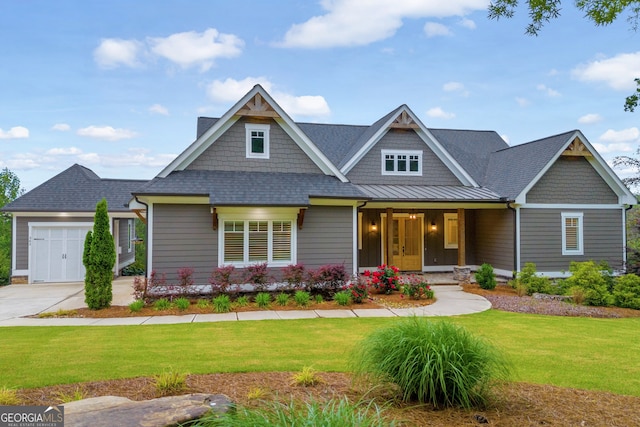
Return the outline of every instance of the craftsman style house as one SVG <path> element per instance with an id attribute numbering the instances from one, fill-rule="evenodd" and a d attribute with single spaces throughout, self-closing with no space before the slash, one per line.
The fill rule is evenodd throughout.
<path id="1" fill-rule="evenodd" d="M 619 271 L 625 263 L 625 209 L 637 201 L 579 130 L 575 130 L 510 148 L 495 131 L 428 129 L 405 104 L 368 126 L 295 123 L 261 86 L 257 85 L 220 118 L 199 118 L 196 140 L 150 182 L 123 181 L 121 191 L 128 196 L 127 210 L 110 202 L 114 224 L 137 213 L 147 224 L 147 268 L 173 277 L 182 266 L 194 268 L 196 283 L 206 283 L 213 269 L 224 264 L 240 267 L 265 262 L 274 267 L 300 263 L 311 269 L 326 264 L 342 264 L 353 273 L 385 263 L 397 265 L 402 271 L 444 271 L 490 263 L 500 273 L 509 275 L 534 261 L 539 272 L 557 277 L 567 271 L 570 261 L 603 260 Z M 42 249 L 33 249 L 39 220 L 56 229 L 61 214 L 73 212 L 73 192 L 41 205 L 33 195 L 39 187 L 4 208 L 14 214 L 14 274 L 34 282 Z M 93 174 L 77 164 L 54 179 L 62 179 L 71 173 Z M 61 192 L 67 187 L 44 184 L 48 192 Z M 103 195 L 95 191 L 93 205 Z"/>

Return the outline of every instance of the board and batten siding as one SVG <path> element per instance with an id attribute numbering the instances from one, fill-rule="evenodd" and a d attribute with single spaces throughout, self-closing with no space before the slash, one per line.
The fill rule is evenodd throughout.
<path id="1" fill-rule="evenodd" d="M 510 271 L 515 269 L 514 237 L 515 225 L 515 212 L 508 209 L 498 209 L 494 210 L 479 210 L 475 211 L 475 241 L 473 245 L 477 264 L 489 263 L 495 268 Z"/>
<path id="2" fill-rule="evenodd" d="M 93 217 L 34 217 L 16 216 L 16 248 L 15 250 L 16 270 L 25 270 L 29 269 L 29 223 L 72 223 L 87 222 L 90 226 L 93 222 Z"/>
<path id="3" fill-rule="evenodd" d="M 243 118 L 235 123 L 197 158 L 187 166 L 187 170 L 210 170 L 233 171 L 264 172 L 315 173 L 323 173 L 318 167 L 302 150 L 280 126 L 276 121 L 272 120 L 258 122 L 264 124 L 269 124 L 269 159 L 246 158 L 246 134 L 245 125 L 248 121 Z"/>
<path id="4" fill-rule="evenodd" d="M 177 282 L 178 270 L 185 267 L 194 269 L 193 278 L 196 284 L 207 285 L 211 274 L 217 266 L 218 256 L 217 250 L 218 242 L 218 233 L 212 228 L 212 216 L 209 205 L 153 204 L 153 239 L 152 270 L 160 274 L 165 273 L 168 282 Z"/>
<path id="5" fill-rule="evenodd" d="M 623 262 L 622 209 L 546 209 L 520 208 L 520 234 L 521 238 L 520 247 L 520 269 L 528 262 L 535 263 L 538 271 L 545 272 L 559 272 L 568 271 L 570 262 L 575 261 L 579 262 L 592 260 L 596 262 L 605 261 L 614 269 L 623 269 Z M 562 255 L 562 212 L 583 212 L 583 243 L 584 255 L 580 256 L 572 255 Z"/>
<path id="6" fill-rule="evenodd" d="M 303 228 L 297 232 L 297 257 L 298 263 L 302 263 L 307 269 L 313 269 L 328 264 L 344 264 L 346 270 L 349 274 L 353 268 L 353 207 L 310 206 L 305 214 Z"/>
<path id="7" fill-rule="evenodd" d="M 389 130 L 378 142 L 348 173 L 347 177 L 353 184 L 385 184 L 408 185 L 461 185 L 459 180 L 414 131 Z M 382 156 L 381 149 L 396 150 L 422 150 L 422 176 L 404 176 L 382 175 Z"/>
<path id="8" fill-rule="evenodd" d="M 609 186 L 591 165 L 585 157 L 560 157 L 539 180 L 527 194 L 526 199 L 527 203 L 587 204 L 618 204 L 618 197 Z"/>

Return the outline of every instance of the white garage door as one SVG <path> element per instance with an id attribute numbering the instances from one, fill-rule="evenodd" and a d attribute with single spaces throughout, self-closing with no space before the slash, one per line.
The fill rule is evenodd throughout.
<path id="1" fill-rule="evenodd" d="M 82 261 L 84 242 L 87 232 L 92 229 L 92 225 L 84 225 L 80 226 L 74 226 L 32 227 L 31 232 L 31 255 L 30 259 L 31 273 L 31 282 L 72 282 L 84 280 L 85 270 Z"/>

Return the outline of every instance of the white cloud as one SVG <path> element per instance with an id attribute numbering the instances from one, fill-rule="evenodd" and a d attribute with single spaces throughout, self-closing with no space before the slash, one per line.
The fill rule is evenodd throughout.
<path id="1" fill-rule="evenodd" d="M 139 41 L 133 40 L 125 40 L 112 38 L 102 39 L 99 45 L 93 52 L 95 62 L 102 68 L 115 68 L 121 65 L 132 67 L 137 67 L 141 65 L 138 58 L 139 54 L 143 51 L 144 47 Z"/>
<path id="2" fill-rule="evenodd" d="M 216 29 L 210 28 L 201 33 L 198 33 L 193 31 L 173 34 L 164 38 L 156 37 L 158 38 L 149 37 L 147 41 L 152 52 L 173 62 L 178 64 L 185 69 L 194 66 L 199 66 L 201 71 L 206 71 L 211 68 L 214 62 L 217 58 L 230 58 L 240 55 L 244 44 L 243 40 L 234 35 L 230 34 L 219 33 Z"/>
<path id="3" fill-rule="evenodd" d="M 451 81 L 453 82 L 448 82 L 443 85 L 443 90 L 447 92 L 451 92 L 460 91 L 464 90 L 464 85 L 462 84 L 463 83 Z"/>
<path id="4" fill-rule="evenodd" d="M 620 152 L 629 152 L 633 151 L 633 145 L 629 143 L 614 143 L 608 144 L 594 143 L 593 145 L 596 150 L 601 154 L 615 153 Z"/>
<path id="5" fill-rule="evenodd" d="M 78 155 L 82 153 L 82 151 L 76 147 L 67 147 L 63 148 L 53 148 L 46 151 L 45 154 L 53 156 L 64 155 Z"/>
<path id="6" fill-rule="evenodd" d="M 545 93 L 547 96 L 552 97 L 559 97 L 561 93 L 557 91 L 551 88 L 550 88 L 543 84 L 538 84 L 536 87 L 537 90 Z"/>
<path id="7" fill-rule="evenodd" d="M 520 97 L 516 97 L 515 99 L 517 103 L 520 107 L 526 107 L 530 105 L 530 101 L 528 99 Z"/>
<path id="8" fill-rule="evenodd" d="M 602 116 L 598 114 L 593 113 L 589 113 L 580 117 L 578 120 L 579 123 L 584 124 L 593 124 L 602 121 Z"/>
<path id="9" fill-rule="evenodd" d="M 474 30 L 475 28 L 476 30 L 476 25 L 474 21 L 470 19 L 466 18 L 464 18 L 458 23 L 462 26 L 468 29 Z"/>
<path id="10" fill-rule="evenodd" d="M 586 64 L 581 64 L 572 70 L 572 76 L 582 81 L 591 82 L 603 82 L 615 90 L 630 90 L 635 88 L 636 84 L 634 78 L 638 77 L 638 71 L 640 68 L 640 52 L 620 54 L 610 58 L 600 60 L 596 60 Z"/>
<path id="11" fill-rule="evenodd" d="M 446 112 L 440 107 L 435 107 L 430 109 L 426 112 L 427 116 L 434 118 L 447 119 L 451 119 L 455 117 L 455 113 Z"/>
<path id="12" fill-rule="evenodd" d="M 57 123 L 59 124 L 54 124 L 51 129 L 53 130 L 60 131 L 68 131 L 71 129 L 70 125 L 69 125 L 65 123 Z"/>
<path id="13" fill-rule="evenodd" d="M 360 46 L 391 37 L 403 25 L 403 19 L 432 18 L 441 18 L 455 16 L 463 16 L 476 10 L 486 10 L 487 1 L 483 0 L 452 0 L 448 1 L 430 0 L 426 1 L 416 0 L 397 0 L 393 2 L 386 0 L 325 0 L 320 3 L 327 12 L 323 15 L 315 16 L 303 23 L 293 25 L 287 32 L 280 46 L 284 47 L 325 48 L 339 46 Z"/>
<path id="14" fill-rule="evenodd" d="M 3 131 L 0 127 L 0 139 L 25 139 L 29 137 L 29 130 L 26 128 L 21 126 L 11 127 L 8 131 Z"/>
<path id="15" fill-rule="evenodd" d="M 102 155 L 97 156 L 97 159 L 102 166 L 109 167 L 136 166 L 145 167 L 158 167 L 165 166 L 178 156 L 175 154 L 160 154 L 153 156 L 149 155 L 150 151 L 146 149 L 136 148 L 129 148 L 124 156 Z"/>
<path id="16" fill-rule="evenodd" d="M 207 87 L 207 93 L 210 98 L 217 102 L 235 102 L 242 97 L 253 88 L 256 84 L 260 84 L 289 115 L 296 116 L 308 116 L 313 117 L 326 116 L 330 114 L 330 109 L 324 97 L 320 96 L 296 96 L 277 90 L 271 82 L 265 77 L 248 77 L 242 80 L 237 80 L 230 78 L 223 80 L 216 80 L 210 83 Z"/>
<path id="17" fill-rule="evenodd" d="M 149 112 L 156 114 L 158 114 L 168 116 L 169 112 L 167 108 L 159 104 L 155 104 L 150 107 L 149 108 Z"/>
<path id="18" fill-rule="evenodd" d="M 137 134 L 133 131 L 126 129 L 118 128 L 114 128 L 110 126 L 94 126 L 92 125 L 84 128 L 78 129 L 77 133 L 78 135 L 97 139 L 101 139 L 111 141 L 117 141 L 123 139 L 129 139 L 135 137 Z"/>
<path id="19" fill-rule="evenodd" d="M 427 22 L 424 26 L 424 31 L 427 37 L 448 36 L 452 36 L 453 34 L 450 29 L 446 26 L 440 23 L 432 22 Z"/>
<path id="20" fill-rule="evenodd" d="M 602 141 L 606 141 L 616 143 L 629 142 L 638 141 L 640 138 L 640 131 L 636 126 L 631 128 L 625 129 L 617 131 L 610 129 L 600 136 L 599 139 Z"/>

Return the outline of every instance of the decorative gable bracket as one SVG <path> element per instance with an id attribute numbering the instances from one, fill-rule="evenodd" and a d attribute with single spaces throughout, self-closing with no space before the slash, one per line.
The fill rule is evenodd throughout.
<path id="1" fill-rule="evenodd" d="M 412 118 L 406 111 L 402 111 L 402 113 L 390 124 L 390 128 L 395 129 L 419 129 L 420 127 Z"/>
<path id="2" fill-rule="evenodd" d="M 582 157 L 592 157 L 592 155 L 584 144 L 579 138 L 575 138 L 563 152 L 562 154 L 563 156 Z"/>
<path id="3" fill-rule="evenodd" d="M 256 93 L 254 97 L 250 100 L 239 110 L 238 109 L 237 115 L 242 116 L 260 117 L 279 118 L 279 114 L 275 111 L 271 105 L 264 100 L 260 93 Z"/>

